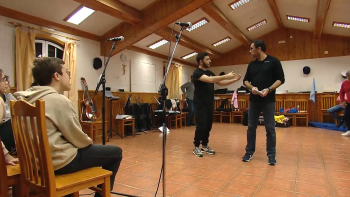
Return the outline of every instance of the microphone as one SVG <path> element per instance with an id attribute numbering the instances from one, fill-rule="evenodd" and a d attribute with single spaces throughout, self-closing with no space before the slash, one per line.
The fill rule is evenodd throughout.
<path id="1" fill-rule="evenodd" d="M 181 26 L 182 27 L 186 27 L 191 28 L 192 26 L 191 22 L 183 23 L 185 22 L 175 22 L 175 24 L 177 24 Z"/>
<path id="2" fill-rule="evenodd" d="M 124 37 L 122 36 L 118 36 L 120 37 L 114 37 L 106 40 L 109 41 L 123 41 L 124 39 Z"/>

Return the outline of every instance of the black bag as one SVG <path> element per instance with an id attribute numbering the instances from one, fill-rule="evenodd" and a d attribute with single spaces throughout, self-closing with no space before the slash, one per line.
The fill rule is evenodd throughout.
<path id="1" fill-rule="evenodd" d="M 228 107 L 230 106 L 228 102 L 228 99 L 223 99 L 220 106 L 215 110 L 217 111 L 232 112 L 232 108 Z"/>

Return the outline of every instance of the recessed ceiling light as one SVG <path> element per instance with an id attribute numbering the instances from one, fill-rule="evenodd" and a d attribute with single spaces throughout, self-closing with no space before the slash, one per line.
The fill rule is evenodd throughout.
<path id="1" fill-rule="evenodd" d="M 335 22 L 334 21 L 332 26 L 336 27 L 349 28 L 350 28 L 350 23 Z"/>
<path id="2" fill-rule="evenodd" d="M 168 43 L 168 41 L 164 39 L 161 40 L 156 42 L 151 44 L 152 45 L 147 46 L 150 47 L 148 48 L 155 49 L 167 43 Z"/>
<path id="3" fill-rule="evenodd" d="M 78 9 L 77 9 L 64 20 L 70 23 L 74 23 L 72 24 L 78 25 L 92 14 L 96 11 L 94 10 L 84 6 L 79 6 Z"/>
<path id="4" fill-rule="evenodd" d="M 248 31 L 251 31 L 267 23 L 266 19 L 263 20 L 251 26 L 246 28 Z"/>
<path id="5" fill-rule="evenodd" d="M 215 48 L 216 47 L 220 45 L 229 41 L 230 39 L 231 41 L 230 37 L 226 37 L 228 38 L 225 38 L 219 41 L 212 44 Z"/>
<path id="6" fill-rule="evenodd" d="M 187 59 L 194 56 L 198 54 L 197 52 L 193 52 L 191 53 L 186 55 L 180 58 L 184 59 Z"/>
<path id="7" fill-rule="evenodd" d="M 251 1 L 252 0 L 237 0 L 229 4 L 229 5 L 233 10 L 238 8 L 247 3 Z"/>
<path id="8" fill-rule="evenodd" d="M 208 23 L 209 21 L 208 19 L 204 18 L 203 18 L 199 20 L 195 22 L 194 22 L 191 28 L 186 28 L 186 30 L 190 32 Z"/>
<path id="9" fill-rule="evenodd" d="M 287 19 L 289 20 L 303 22 L 310 22 L 310 19 L 308 18 L 294 16 L 286 15 Z"/>

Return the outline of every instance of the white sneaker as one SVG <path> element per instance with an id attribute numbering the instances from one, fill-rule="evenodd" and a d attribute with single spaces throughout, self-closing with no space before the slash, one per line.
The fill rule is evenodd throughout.
<path id="1" fill-rule="evenodd" d="M 340 134 L 343 136 L 350 136 L 350 131 L 347 131 L 347 132 Z"/>

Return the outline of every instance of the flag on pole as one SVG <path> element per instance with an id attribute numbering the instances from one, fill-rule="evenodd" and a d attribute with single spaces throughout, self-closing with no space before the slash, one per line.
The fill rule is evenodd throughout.
<path id="1" fill-rule="evenodd" d="M 309 100 L 313 101 L 315 104 L 315 98 L 316 94 L 315 90 L 316 91 L 315 83 L 315 79 L 313 77 L 313 82 L 310 95 L 310 99 Z"/>

